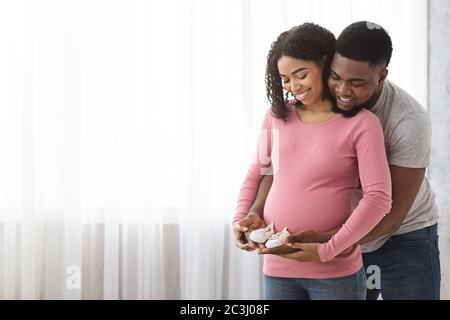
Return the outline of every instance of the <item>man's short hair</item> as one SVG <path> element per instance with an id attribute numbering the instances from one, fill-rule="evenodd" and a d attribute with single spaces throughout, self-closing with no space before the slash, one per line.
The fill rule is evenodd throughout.
<path id="1" fill-rule="evenodd" d="M 366 21 L 359 21 L 352 24 L 345 28 L 337 39 L 336 48 L 336 52 L 346 58 L 358 61 L 368 62 L 372 66 L 377 66 L 382 64 L 386 67 L 388 66 L 392 55 L 392 42 L 390 37 L 386 31 L 380 26 L 374 23 Z"/>

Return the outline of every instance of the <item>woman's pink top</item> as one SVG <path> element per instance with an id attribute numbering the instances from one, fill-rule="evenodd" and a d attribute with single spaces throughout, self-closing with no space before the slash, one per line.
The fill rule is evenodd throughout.
<path id="1" fill-rule="evenodd" d="M 269 108 L 264 119 L 256 153 L 240 191 L 237 208 L 233 223 L 245 217 L 254 201 L 260 182 L 268 167 L 273 166 L 273 182 L 265 204 L 264 217 L 266 224 L 274 222 L 276 233 L 287 227 L 290 234 L 307 229 L 322 233 L 338 227 L 342 227 L 328 242 L 319 244 L 318 249 L 321 262 L 300 262 L 274 255 L 264 255 L 264 274 L 279 277 L 306 278 L 330 278 L 346 276 L 356 272 L 363 266 L 360 248 L 356 243 L 371 231 L 391 209 L 391 179 L 385 151 L 383 131 L 378 118 L 369 111 L 362 109 L 356 116 L 349 118 L 339 115 L 328 121 L 315 125 L 304 124 L 299 118 L 295 110 L 291 111 L 287 121 L 273 117 Z M 363 197 L 352 213 L 351 206 L 352 195 L 360 178 L 363 193 Z"/>

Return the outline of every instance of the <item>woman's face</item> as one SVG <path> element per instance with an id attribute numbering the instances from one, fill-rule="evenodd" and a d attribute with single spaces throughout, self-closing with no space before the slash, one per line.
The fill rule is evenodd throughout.
<path id="1" fill-rule="evenodd" d="M 298 59 L 287 56 L 283 56 L 277 61 L 278 70 L 282 79 L 283 87 L 286 90 L 292 93 L 296 99 L 300 101 L 305 105 L 310 105 L 321 99 L 323 90 L 322 73 L 322 68 L 317 65 L 316 62 L 307 60 Z"/>

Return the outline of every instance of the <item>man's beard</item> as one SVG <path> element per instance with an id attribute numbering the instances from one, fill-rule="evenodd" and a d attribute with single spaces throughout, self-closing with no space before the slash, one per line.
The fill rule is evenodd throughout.
<path id="1" fill-rule="evenodd" d="M 378 101 L 379 98 L 383 87 L 381 87 L 378 91 L 373 94 L 367 101 L 361 104 L 357 105 L 356 105 L 349 110 L 343 110 L 341 109 L 337 106 L 336 97 L 332 97 L 334 98 L 332 102 L 332 110 L 333 112 L 342 114 L 345 117 L 352 117 L 354 116 L 363 108 L 370 110 Z"/>
<path id="2" fill-rule="evenodd" d="M 363 107 L 363 105 L 357 105 L 348 110 L 344 110 L 339 108 L 337 105 L 336 101 L 332 102 L 332 111 L 336 113 L 342 114 L 345 117 L 352 117 L 356 115 Z"/>

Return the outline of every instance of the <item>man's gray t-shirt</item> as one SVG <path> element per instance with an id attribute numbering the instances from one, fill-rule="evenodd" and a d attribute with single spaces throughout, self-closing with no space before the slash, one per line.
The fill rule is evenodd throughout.
<path id="1" fill-rule="evenodd" d="M 405 91 L 391 82 L 386 81 L 378 101 L 370 110 L 376 114 L 380 120 L 384 131 L 386 152 L 389 165 L 410 168 L 425 168 L 429 166 L 431 146 L 431 126 L 427 112 L 414 98 Z M 376 239 L 361 246 L 363 252 L 370 252 L 379 248 L 388 240 L 391 235 L 398 235 L 421 229 L 436 224 L 438 219 L 438 212 L 435 200 L 435 196 L 426 177 L 425 177 L 416 198 L 401 227 L 395 233 Z M 362 198 L 361 191 L 356 191 L 355 204 Z"/>

